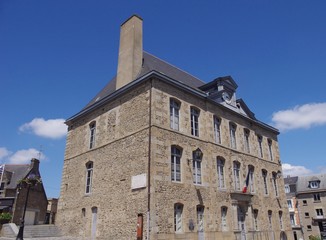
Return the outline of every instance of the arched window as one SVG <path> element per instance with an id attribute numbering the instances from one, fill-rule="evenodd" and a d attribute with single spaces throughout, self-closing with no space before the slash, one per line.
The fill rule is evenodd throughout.
<path id="1" fill-rule="evenodd" d="M 262 171 L 263 184 L 264 194 L 267 195 L 268 195 L 268 191 L 267 178 L 267 172 L 264 168 Z"/>
<path id="2" fill-rule="evenodd" d="M 203 156 L 202 152 L 199 148 L 194 151 L 193 152 L 193 159 L 192 164 L 193 162 L 193 183 L 196 184 L 201 184 L 202 182 L 201 172 L 201 168 L 202 156 Z"/>
<path id="3" fill-rule="evenodd" d="M 217 157 L 217 166 L 218 188 L 222 189 L 225 188 L 225 184 L 224 169 L 225 160 L 223 158 L 219 157 Z"/>
<path id="4" fill-rule="evenodd" d="M 272 148 L 272 140 L 270 139 L 268 139 L 268 145 L 269 157 L 272 162 L 274 160 Z"/>
<path id="5" fill-rule="evenodd" d="M 226 231 L 228 230 L 227 223 L 227 208 L 226 206 L 222 206 L 221 209 L 221 226 L 222 230 L 221 228 L 222 231 Z"/>
<path id="6" fill-rule="evenodd" d="M 179 130 L 179 118 L 180 102 L 179 102 L 176 100 L 171 98 L 170 101 L 170 125 L 171 129 L 178 130 Z"/>
<path id="7" fill-rule="evenodd" d="M 263 146 L 262 148 L 263 137 L 261 135 L 257 135 L 258 147 L 258 156 L 261 158 L 263 158 Z"/>
<path id="8" fill-rule="evenodd" d="M 174 231 L 177 233 L 183 232 L 183 229 L 182 224 L 183 226 L 182 220 L 183 206 L 184 205 L 180 203 L 176 203 L 175 205 L 174 203 Z"/>
<path id="9" fill-rule="evenodd" d="M 91 208 L 92 212 L 92 216 L 91 229 L 91 239 L 95 239 L 96 238 L 97 226 L 97 217 L 98 209 L 97 207 L 93 207 Z"/>
<path id="10" fill-rule="evenodd" d="M 90 138 L 89 145 L 90 149 L 94 148 L 95 144 L 95 140 L 96 128 L 96 123 L 94 120 L 91 124 L 90 122 L 89 128 L 90 132 Z"/>
<path id="11" fill-rule="evenodd" d="M 258 229 L 258 209 L 253 209 L 253 229 L 256 231 L 258 231 L 259 227 Z"/>
<path id="12" fill-rule="evenodd" d="M 281 211 L 279 211 L 279 217 L 280 229 L 283 230 L 283 212 Z"/>
<path id="13" fill-rule="evenodd" d="M 248 129 L 244 129 L 244 148 L 245 152 L 250 153 L 250 130 Z"/>
<path id="14" fill-rule="evenodd" d="M 240 191 L 241 190 L 240 181 L 240 163 L 238 161 L 234 161 L 233 164 L 233 170 L 234 184 L 234 188 L 236 191 Z"/>
<path id="15" fill-rule="evenodd" d="M 268 210 L 268 223 L 269 229 L 271 232 L 273 228 L 272 221 L 272 211 L 270 210 Z"/>
<path id="16" fill-rule="evenodd" d="M 171 149 L 171 180 L 173 181 L 180 182 L 181 180 L 181 154 L 182 150 L 178 147 L 176 146 L 172 146 Z"/>
<path id="17" fill-rule="evenodd" d="M 216 143 L 220 144 L 221 142 L 221 129 L 220 131 L 221 119 L 219 117 L 215 116 L 214 117 L 213 119 L 214 123 L 214 138 Z"/>
<path id="18" fill-rule="evenodd" d="M 199 134 L 199 117 L 200 111 L 197 109 L 193 107 L 191 107 L 191 133 L 193 136 L 197 136 L 198 138 Z"/>
<path id="19" fill-rule="evenodd" d="M 272 177 L 273 187 L 275 192 L 275 196 L 278 197 L 279 194 L 278 193 L 277 177 L 277 173 L 275 172 L 272 173 Z"/>
<path id="20" fill-rule="evenodd" d="M 230 144 L 231 148 L 235 149 L 237 148 L 236 139 L 236 124 L 232 123 L 229 124 L 230 130 Z"/>
<path id="21" fill-rule="evenodd" d="M 251 193 L 254 193 L 255 191 L 254 176 L 254 166 L 250 165 L 248 167 L 249 181 L 248 185 L 250 194 Z"/>
<path id="22" fill-rule="evenodd" d="M 204 206 L 200 205 L 197 205 L 197 228 L 198 232 L 204 232 Z"/>
<path id="23" fill-rule="evenodd" d="M 93 162 L 88 162 L 86 165 L 86 183 L 85 192 L 86 194 L 90 194 L 91 193 L 92 185 L 93 169 Z"/>

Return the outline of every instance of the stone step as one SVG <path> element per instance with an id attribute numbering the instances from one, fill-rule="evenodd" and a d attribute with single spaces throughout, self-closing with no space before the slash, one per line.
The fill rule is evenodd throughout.
<path id="1" fill-rule="evenodd" d="M 36 237 L 57 237 L 61 236 L 60 232 L 57 226 L 53 225 L 29 225 L 24 227 L 24 236 L 27 237 L 31 238 Z"/>
<path id="2" fill-rule="evenodd" d="M 24 237 L 29 238 L 50 237 L 60 237 L 61 235 L 60 231 L 57 226 L 53 225 L 26 225 L 24 228 Z M 12 224 L 4 224 L 2 227 L 1 234 L 3 237 L 7 237 L 10 238 L 15 237 L 18 233 L 18 232 L 19 227 L 15 226 L 17 225 L 10 223 Z"/>

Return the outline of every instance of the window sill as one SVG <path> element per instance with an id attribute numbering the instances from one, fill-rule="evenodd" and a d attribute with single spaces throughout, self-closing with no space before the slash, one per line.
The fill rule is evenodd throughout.
<path id="1" fill-rule="evenodd" d="M 172 181 L 171 179 L 171 183 L 176 184 L 183 184 L 183 182 L 181 181 Z"/>

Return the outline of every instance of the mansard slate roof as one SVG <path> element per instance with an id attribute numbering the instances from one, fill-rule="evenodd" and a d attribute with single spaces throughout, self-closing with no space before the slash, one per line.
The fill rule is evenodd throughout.
<path id="1" fill-rule="evenodd" d="M 211 82 L 207 83 L 192 75 L 168 63 L 163 60 L 144 51 L 143 52 L 143 63 L 142 68 L 140 72 L 135 80 L 143 77 L 147 74 L 154 73 L 161 73 L 166 77 L 172 79 L 184 87 L 189 87 L 199 93 L 206 97 L 208 96 L 205 89 L 218 81 L 225 81 L 226 84 L 230 84 L 237 88 L 237 85 L 231 76 L 220 77 L 215 79 Z M 81 111 L 68 119 L 66 120 L 66 124 L 75 118 L 84 114 L 94 107 L 98 106 L 98 104 L 101 104 L 101 101 L 107 98 L 110 98 L 116 90 L 116 75 L 108 83 Z M 226 107 L 238 113 L 251 119 L 255 122 L 262 126 L 271 130 L 278 134 L 278 130 L 256 119 L 254 114 L 248 107 L 242 99 L 237 99 L 236 101 L 240 108 L 234 108 Z"/>
<path id="2" fill-rule="evenodd" d="M 10 184 L 5 187 L 9 189 L 13 189 L 17 188 L 17 185 L 20 180 L 26 177 L 26 176 L 29 172 L 31 170 L 31 166 L 28 164 L 16 164 L 18 165 L 10 164 L 6 164 L 5 167 L 4 172 L 5 170 L 5 174 L 7 173 L 11 174 L 10 183 Z"/>
<path id="3" fill-rule="evenodd" d="M 284 178 L 284 183 L 287 185 L 291 185 L 296 184 L 298 180 L 298 176 L 292 177 L 288 177 L 290 176 Z"/>
<path id="4" fill-rule="evenodd" d="M 142 69 L 137 78 L 141 77 L 152 71 L 156 71 L 168 76 L 189 86 L 195 88 L 197 88 L 205 83 L 201 80 L 178 68 L 152 55 L 144 51 L 143 54 L 143 64 Z M 103 99 L 115 91 L 116 83 L 116 75 L 84 108 L 85 109 L 89 107 L 99 100 Z"/>
<path id="5" fill-rule="evenodd" d="M 298 193 L 301 192 L 320 191 L 326 191 L 326 174 L 318 174 L 320 175 L 306 176 L 301 176 L 298 178 L 297 185 L 297 191 Z M 312 181 L 320 181 L 319 188 L 310 188 L 308 183 Z"/>

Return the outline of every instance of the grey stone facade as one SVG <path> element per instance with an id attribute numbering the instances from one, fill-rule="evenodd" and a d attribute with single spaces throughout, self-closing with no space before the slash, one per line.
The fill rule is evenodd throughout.
<path id="1" fill-rule="evenodd" d="M 62 180 L 61 192 L 58 208 L 57 223 L 66 235 L 103 239 L 148 239 L 280 239 L 292 239 L 283 181 L 280 177 L 281 167 L 277 137 L 277 130 L 257 120 L 241 99 L 237 100 L 235 96 L 237 86 L 230 76 L 212 81 L 212 85 L 202 83 L 203 87 L 195 87 L 200 81 L 172 66 L 159 65 L 161 60 L 144 55 L 143 70 L 148 67 L 148 72 L 141 74 L 134 80 L 112 91 L 107 87 L 85 108 L 67 121 L 68 131 Z M 218 117 L 220 124 L 220 144 L 215 141 L 214 116 Z M 178 103 L 178 115 L 172 115 L 170 106 L 172 100 Z M 248 175 L 249 168 L 252 169 L 247 192 L 243 193 L 242 189 Z M 217 158 L 223 161 L 223 174 L 218 173 Z M 172 118 L 177 119 L 178 129 L 171 129 Z M 200 149 L 201 155 L 198 160 L 193 153 Z M 221 92 L 228 92 L 231 96 L 229 101 Z M 191 108 L 198 112 L 197 119 L 193 117 Z M 234 135 L 230 134 L 230 125 L 235 127 Z M 177 157 L 172 154 L 175 147 L 179 150 Z M 164 72 L 157 72 L 158 68 L 171 70 Z M 224 187 L 218 187 L 222 178 L 224 183 Z M 236 146 L 231 147 L 231 142 L 235 142 Z M 246 139 L 245 132 L 250 133 Z M 156 64 L 157 68 L 150 68 Z"/>

